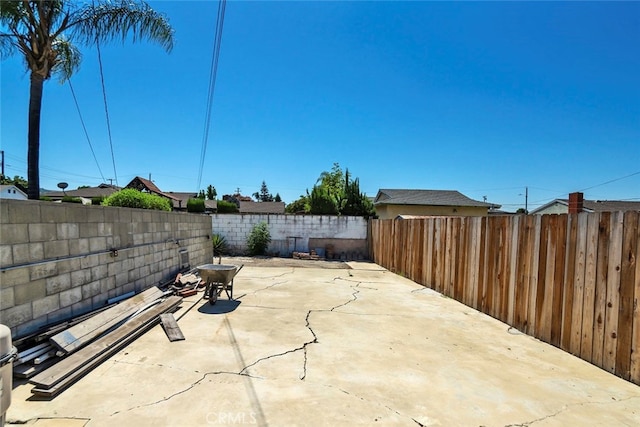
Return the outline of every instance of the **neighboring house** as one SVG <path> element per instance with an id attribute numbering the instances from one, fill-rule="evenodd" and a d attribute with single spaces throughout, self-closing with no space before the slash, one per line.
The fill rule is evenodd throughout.
<path id="1" fill-rule="evenodd" d="M 83 199 L 83 203 L 87 204 L 86 201 L 90 204 L 92 199 L 97 198 L 104 198 L 109 196 L 113 193 L 119 191 L 119 187 L 112 185 L 103 183 L 96 187 L 86 187 L 73 190 L 63 191 L 53 191 L 43 192 L 40 196 L 46 197 L 54 201 L 59 201 L 66 197 L 80 198 Z"/>
<path id="2" fill-rule="evenodd" d="M 547 214 L 563 214 L 579 212 L 601 212 L 624 211 L 640 211 L 640 202 L 629 201 L 597 200 L 583 200 L 583 193 L 571 193 L 568 199 L 556 199 L 531 211 L 530 214 L 536 214 L 540 215 Z"/>
<path id="3" fill-rule="evenodd" d="M 139 191 L 157 195 L 169 199 L 174 205 L 176 201 L 180 201 L 180 199 L 162 191 L 151 181 L 140 177 L 135 177 L 125 188 L 135 189 Z"/>
<path id="4" fill-rule="evenodd" d="M 190 192 L 167 192 L 165 193 L 177 198 L 173 202 L 173 210 L 178 211 L 187 211 L 187 206 L 188 200 L 193 198 L 197 198 L 198 194 Z M 217 212 L 217 200 L 205 200 L 205 213 L 213 213 Z"/>
<path id="5" fill-rule="evenodd" d="M 10 199 L 23 200 L 27 200 L 28 198 L 27 194 L 16 186 L 11 184 L 4 185 L 0 185 L 0 199 Z"/>
<path id="6" fill-rule="evenodd" d="M 241 199 L 239 209 L 239 213 L 260 214 L 285 214 L 285 202 L 264 202 L 242 201 Z"/>
<path id="7" fill-rule="evenodd" d="M 447 190 L 419 190 L 397 189 L 380 189 L 374 200 L 374 206 L 379 219 L 393 219 L 399 216 L 405 217 L 412 216 L 487 216 L 490 209 L 499 208 L 500 205 L 473 200 L 457 191 Z"/>

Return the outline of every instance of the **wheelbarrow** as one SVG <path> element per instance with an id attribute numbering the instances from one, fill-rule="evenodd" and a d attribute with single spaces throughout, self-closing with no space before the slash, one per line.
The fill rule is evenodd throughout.
<path id="1" fill-rule="evenodd" d="M 224 290 L 229 300 L 233 300 L 233 279 L 243 267 L 243 265 L 237 266 L 233 265 L 215 264 L 206 264 L 197 267 L 201 279 L 205 281 L 206 285 L 204 297 L 208 299 L 211 304 L 215 304 L 218 298 Z"/>

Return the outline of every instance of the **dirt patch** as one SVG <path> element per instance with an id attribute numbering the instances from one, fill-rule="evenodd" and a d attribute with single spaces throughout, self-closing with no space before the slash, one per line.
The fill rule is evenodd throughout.
<path id="1" fill-rule="evenodd" d="M 340 261 L 314 260 L 306 260 L 290 258 L 272 257 L 259 256 L 253 257 L 248 257 L 238 256 L 234 257 L 226 256 L 222 258 L 222 264 L 232 264 L 237 265 L 244 264 L 245 266 L 264 267 L 281 267 L 304 268 L 342 269 L 352 269 L 346 262 Z M 215 258 L 213 262 L 217 263 L 219 259 Z"/>

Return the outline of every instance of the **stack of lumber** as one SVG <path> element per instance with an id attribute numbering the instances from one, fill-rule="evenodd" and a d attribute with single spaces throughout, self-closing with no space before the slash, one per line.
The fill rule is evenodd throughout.
<path id="1" fill-rule="evenodd" d="M 159 322 L 163 314 L 174 312 L 182 302 L 182 297 L 163 292 L 156 286 L 73 324 L 63 330 L 59 330 L 46 341 L 18 354 L 23 356 L 22 363 L 17 367 L 34 387 L 31 392 L 38 396 L 53 397 L 65 389 L 108 358 L 123 348 Z M 38 357 L 45 357 L 44 370 L 37 368 L 35 364 Z M 33 361 L 34 365 L 28 367 L 27 361 Z M 15 370 L 14 375 L 19 376 Z"/>

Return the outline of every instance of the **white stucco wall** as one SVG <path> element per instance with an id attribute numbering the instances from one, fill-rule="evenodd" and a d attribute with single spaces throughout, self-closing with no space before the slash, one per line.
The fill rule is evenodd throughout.
<path id="1" fill-rule="evenodd" d="M 242 253 L 246 251 L 246 241 L 254 225 L 263 221 L 267 222 L 272 240 L 268 252 L 278 253 L 283 256 L 287 255 L 294 251 L 309 252 L 309 238 L 350 239 L 367 240 L 367 220 L 361 217 L 312 215 L 278 215 L 256 214 L 213 214 L 212 219 L 212 233 L 223 235 L 234 252 Z"/>

